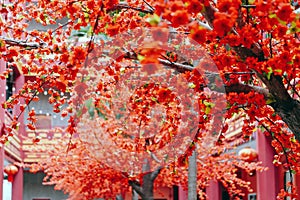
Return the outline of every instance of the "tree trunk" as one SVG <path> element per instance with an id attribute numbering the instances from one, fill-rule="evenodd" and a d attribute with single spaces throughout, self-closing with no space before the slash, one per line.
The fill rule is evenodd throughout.
<path id="1" fill-rule="evenodd" d="M 138 194 L 137 193 L 133 188 L 132 193 L 132 200 L 138 200 Z"/>
<path id="2" fill-rule="evenodd" d="M 269 79 L 262 75 L 258 76 L 264 83 L 267 87 L 273 97 L 275 101 L 274 102 L 270 104 L 278 115 L 279 115 L 293 133 L 297 141 L 300 142 L 300 102 L 297 100 L 292 98 L 288 92 L 287 91 L 280 76 L 271 75 Z"/>
<path id="3" fill-rule="evenodd" d="M 163 167 L 160 167 L 154 171 L 152 172 L 150 172 L 150 164 L 148 159 L 146 159 L 143 168 L 143 172 L 145 172 L 145 174 L 143 177 L 143 182 L 142 186 L 138 185 L 140 184 L 134 181 L 129 181 L 129 183 L 132 188 L 142 199 L 143 200 L 153 200 L 154 198 L 153 187 L 155 178 L 157 177 L 160 172 L 162 168 Z"/>
<path id="4" fill-rule="evenodd" d="M 197 200 L 197 154 L 196 149 L 195 149 L 192 154 L 189 158 L 188 173 L 188 200 Z"/>
<path id="5" fill-rule="evenodd" d="M 144 195 L 142 198 L 144 200 L 152 200 L 154 199 L 153 190 L 153 185 L 154 179 L 151 178 L 152 174 L 153 173 L 148 171 L 150 171 L 150 164 L 148 159 L 145 159 L 145 163 L 143 167 L 143 172 L 145 172 L 146 173 L 143 178 L 143 183 L 142 188 Z"/>
<path id="6" fill-rule="evenodd" d="M 151 173 L 147 173 L 149 174 L 144 175 L 143 180 L 143 184 L 142 186 L 144 194 L 144 197 L 141 198 L 144 200 L 152 200 L 154 199 L 153 190 L 153 184 L 154 180 L 151 179 Z"/>
<path id="7" fill-rule="evenodd" d="M 122 196 L 123 195 L 117 195 L 116 198 L 116 200 L 124 200 Z"/>

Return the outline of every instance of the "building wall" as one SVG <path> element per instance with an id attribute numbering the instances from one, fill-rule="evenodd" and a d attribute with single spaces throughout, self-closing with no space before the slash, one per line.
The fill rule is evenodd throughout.
<path id="1" fill-rule="evenodd" d="M 163 188 L 160 188 L 154 191 L 154 200 L 172 200 L 174 199 L 173 194 L 173 188 L 161 187 Z M 133 199 L 131 197 L 131 193 L 126 193 L 125 200 L 129 200 Z M 183 200 L 185 199 L 181 199 L 179 200 Z"/>
<path id="2" fill-rule="evenodd" d="M 48 115 L 51 116 L 52 120 L 52 127 L 66 127 L 68 123 L 68 118 L 62 118 L 60 114 L 61 113 L 57 113 L 53 112 L 53 105 L 48 102 L 49 95 L 45 92 L 45 94 L 39 94 L 38 96 L 40 99 L 40 101 L 36 102 L 32 102 L 29 104 L 29 108 L 32 109 L 34 109 L 37 115 L 42 114 Z M 26 124 L 28 123 L 27 119 L 28 117 L 28 111 L 26 108 L 24 115 L 24 123 Z M 61 108 L 65 108 L 67 106 L 65 105 Z"/>
<path id="3" fill-rule="evenodd" d="M 23 200 L 32 200 L 35 198 L 43 198 L 53 200 L 64 200 L 68 198 L 68 196 L 61 191 L 54 190 L 54 186 L 42 185 L 44 175 L 43 173 L 39 173 L 33 174 L 28 172 L 24 172 L 24 185 L 23 196 Z"/>

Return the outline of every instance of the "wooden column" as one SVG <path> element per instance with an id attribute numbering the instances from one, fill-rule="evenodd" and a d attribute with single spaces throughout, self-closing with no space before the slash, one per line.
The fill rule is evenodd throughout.
<path id="1" fill-rule="evenodd" d="M 266 137 L 262 132 L 258 132 L 257 135 L 257 148 L 259 157 L 258 157 L 260 162 L 261 161 L 263 165 L 263 166 L 268 167 L 268 170 L 263 172 L 258 172 L 257 175 L 257 199 L 263 200 L 266 199 L 276 199 L 276 197 L 279 191 L 279 177 L 278 170 L 273 164 L 274 153 L 275 154 L 273 147 L 271 145 L 271 139 Z"/>
<path id="2" fill-rule="evenodd" d="M 4 148 L 1 143 L 0 146 L 0 200 L 4 199 L 3 198 L 3 182 L 4 176 L 3 178 L 4 162 Z M 0 79 L 0 103 L 4 102 L 6 99 L 6 80 L 4 80 Z M 4 123 L 5 117 L 5 110 L 0 105 L 0 130 L 2 130 Z M 4 61 L 0 60 L 0 73 L 4 72 L 6 68 L 6 64 Z M 2 131 L 0 134 L 1 135 L 2 135 Z"/>
<path id="3" fill-rule="evenodd" d="M 182 186 L 178 186 L 178 200 L 187 200 L 188 198 L 188 192 L 185 190 L 184 190 Z"/>
<path id="4" fill-rule="evenodd" d="M 206 195 L 207 193 L 208 200 L 222 200 L 221 193 L 221 189 L 220 185 L 217 181 L 211 180 L 213 181 L 210 181 L 209 185 L 206 189 Z"/>
<path id="5" fill-rule="evenodd" d="M 20 167 L 18 173 L 15 175 L 14 180 L 12 186 L 12 200 L 18 200 L 23 199 L 23 172 L 24 172 L 23 168 Z M 18 131 L 19 137 L 22 146 L 22 135 L 25 135 L 24 116 L 24 114 L 21 114 L 19 118 L 20 126 Z M 15 91 L 18 92 L 19 90 L 24 84 L 25 79 L 24 78 L 24 74 L 23 76 L 22 74 L 15 78 Z M 20 150 L 19 148 L 21 158 L 22 160 L 24 159 L 24 155 L 21 148 Z M 17 105 L 15 111 L 13 111 L 18 113 L 20 112 L 19 107 L 19 105 Z M 20 98 L 20 103 L 22 104 L 25 102 L 21 99 Z"/>
<path id="6" fill-rule="evenodd" d="M 14 180 L 12 184 L 12 200 L 19 200 L 23 199 L 23 168 L 19 168 L 18 173 L 14 176 Z"/>

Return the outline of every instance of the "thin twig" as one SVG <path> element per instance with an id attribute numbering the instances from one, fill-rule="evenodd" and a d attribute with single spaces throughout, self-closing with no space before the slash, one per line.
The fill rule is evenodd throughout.
<path id="1" fill-rule="evenodd" d="M 124 4 L 119 4 L 114 6 L 106 11 L 109 12 L 110 12 L 121 9 L 129 9 L 141 12 L 148 14 L 149 12 L 149 14 L 153 14 L 154 12 L 154 10 L 147 10 L 137 7 L 132 7 L 127 4 L 122 3 Z"/>
<path id="2" fill-rule="evenodd" d="M 269 46 L 270 50 L 270 56 L 272 59 L 273 55 L 272 42 L 272 33 L 268 33 L 270 34 Z"/>
<path id="3" fill-rule="evenodd" d="M 148 6 L 149 6 L 152 11 L 156 11 L 155 10 L 146 0 L 143 0 L 144 3 Z"/>
<path id="4" fill-rule="evenodd" d="M 290 85 L 291 87 L 293 92 L 300 98 L 300 95 L 295 88 L 295 84 L 292 85 L 290 82 L 292 82 L 286 77 L 288 76 L 283 76 L 284 78 L 284 80 L 285 78 L 288 84 L 287 89 L 288 89 Z M 295 79 L 294 80 L 295 82 Z"/>
<path id="5" fill-rule="evenodd" d="M 68 22 L 64 23 L 66 24 L 60 25 L 51 32 L 55 34 L 54 35 L 56 34 L 57 30 L 58 30 L 66 26 L 72 22 L 72 20 L 68 20 Z"/>
<path id="6" fill-rule="evenodd" d="M 22 40 L 18 40 L 5 37 L 0 36 L 0 40 L 6 41 L 4 42 L 7 44 L 13 46 L 18 46 L 26 48 L 35 49 L 42 47 L 46 47 L 45 46 L 46 43 L 28 42 Z"/>

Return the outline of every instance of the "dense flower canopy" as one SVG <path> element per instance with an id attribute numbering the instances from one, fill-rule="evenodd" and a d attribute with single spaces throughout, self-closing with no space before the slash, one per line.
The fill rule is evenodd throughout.
<path id="1" fill-rule="evenodd" d="M 30 108 L 30 102 L 38 100 L 38 94 L 49 88 L 49 103 L 53 104 L 53 111 L 69 119 L 69 125 L 66 131 L 73 136 L 74 143 L 79 143 L 78 149 L 71 150 L 77 156 L 65 159 L 87 165 L 80 155 L 86 150 L 80 124 L 85 123 L 98 130 L 97 134 L 110 138 L 120 147 L 133 151 L 150 153 L 171 141 L 173 136 L 191 131 L 186 129 L 181 130 L 180 122 L 184 121 L 188 124 L 197 125 L 198 129 L 190 142 L 202 146 L 209 138 L 212 142 L 206 152 L 199 150 L 199 156 L 204 156 L 212 171 L 217 173 L 216 162 L 209 159 L 222 159 L 219 163 L 225 163 L 226 157 L 212 157 L 214 148 L 224 149 L 223 136 L 228 126 L 222 116 L 228 119 L 236 117 L 239 112 L 244 121 L 243 134 L 246 141 L 258 128 L 266 135 L 272 138 L 272 145 L 278 154 L 277 161 L 284 157 L 290 170 L 299 174 L 300 132 L 299 72 L 300 60 L 300 15 L 293 11 L 299 7 L 299 2 L 283 0 L 269 1 L 220 0 L 216 1 L 204 0 L 195 1 L 163 0 L 132 0 L 125 1 L 111 0 L 96 1 L 92 0 L 75 1 L 43 0 L 35 1 L 17 0 L 0 4 L 0 58 L 8 63 L 7 68 L 1 73 L 0 78 L 5 79 L 13 70 L 18 69 L 22 74 L 34 76 L 34 80 L 29 81 L 6 101 L 1 103 L 4 109 L 18 108 L 12 124 L 6 126 L 7 132 L 0 138 L 3 143 L 7 141 L 12 129 L 18 129 L 18 121 L 25 109 Z M 146 83 L 142 77 L 143 85 L 130 94 L 116 92 L 121 88 L 119 83 L 129 74 L 134 77 L 135 73 L 142 74 L 146 77 L 154 77 L 159 74 L 154 80 L 159 84 Z M 161 174 L 168 174 L 170 178 L 158 178 L 158 183 L 171 184 L 185 182 L 186 178 L 173 179 L 170 165 L 177 165 L 191 153 L 195 144 L 179 157 L 169 162 L 167 166 L 161 170 Z M 90 193 L 83 189 L 79 192 L 88 198 L 105 194 L 118 194 L 122 189 L 114 186 L 114 192 L 105 186 L 102 191 L 97 185 L 98 189 Z M 51 171 L 54 181 L 60 188 L 70 192 L 75 185 L 69 185 L 69 180 Z M 185 114 L 198 114 L 197 122 L 178 115 L 187 105 L 191 107 L 197 104 L 197 108 Z M 130 180 L 130 175 L 125 173 L 114 176 L 120 183 L 124 177 L 128 180 L 122 188 L 133 186 L 135 182 Z M 27 128 L 34 130 L 36 121 L 35 111 L 30 109 Z M 163 118 L 150 114 L 153 107 L 165 111 Z M 216 177 L 225 183 L 228 176 L 224 170 Z M 178 98 L 179 94 L 192 89 L 194 95 Z M 99 157 L 88 156 L 95 162 L 91 167 L 99 166 L 97 160 L 106 154 L 102 153 Z M 111 169 L 100 166 L 94 170 L 109 174 Z M 224 104 L 214 104 L 216 98 L 226 98 Z M 164 84 L 168 80 L 177 87 L 176 91 Z M 49 168 L 65 164 L 60 161 L 49 164 Z M 208 181 L 211 173 L 199 170 Z M 63 173 L 79 176 L 79 172 L 70 170 Z M 200 62 L 198 53 L 205 50 L 206 54 Z M 126 105 L 121 104 L 124 97 L 130 97 Z M 152 31 L 146 34 L 141 30 L 146 27 Z M 207 181 L 199 182 L 199 188 L 204 187 Z M 179 40 L 176 35 L 185 35 L 186 39 Z M 146 130 L 144 137 L 140 137 L 142 128 Z M 97 125 L 92 116 L 101 120 Z M 227 170 L 233 173 L 236 168 L 233 167 Z M 68 104 L 67 108 L 62 109 L 62 104 Z M 194 54 L 187 53 L 192 47 Z M 60 93 L 70 94 L 70 98 Z M 157 131 L 156 137 L 150 134 Z M 148 39 L 148 34 L 152 35 L 152 39 Z M 138 130 L 138 134 L 129 132 Z M 166 46 L 171 42 L 172 48 Z M 133 30 L 135 37 L 130 36 Z M 78 134 L 81 141 L 76 140 Z M 212 64 L 217 67 L 212 70 Z"/>

